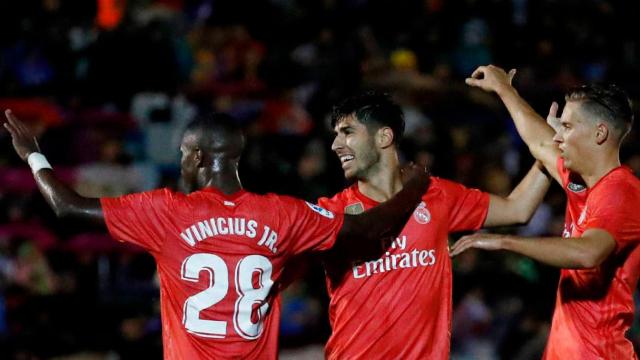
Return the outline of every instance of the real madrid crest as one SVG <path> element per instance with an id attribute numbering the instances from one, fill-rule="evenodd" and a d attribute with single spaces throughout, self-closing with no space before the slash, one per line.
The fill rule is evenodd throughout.
<path id="1" fill-rule="evenodd" d="M 363 204 L 360 202 L 346 206 L 344 210 L 345 214 L 354 215 L 360 214 L 364 212 L 365 210 Z"/>
<path id="2" fill-rule="evenodd" d="M 431 219 L 431 215 L 427 207 L 425 202 L 421 202 L 416 208 L 414 212 L 414 218 L 417 222 L 421 224 L 425 224 L 429 223 Z"/>

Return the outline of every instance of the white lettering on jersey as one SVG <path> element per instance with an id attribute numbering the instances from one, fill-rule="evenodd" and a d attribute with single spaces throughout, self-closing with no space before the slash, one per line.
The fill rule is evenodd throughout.
<path id="1" fill-rule="evenodd" d="M 269 247 L 268 248 L 275 254 L 277 251 L 277 247 L 276 249 L 275 244 L 278 238 L 278 234 L 274 231 L 269 228 L 268 226 L 264 225 L 264 231 L 260 240 L 257 245 Z"/>
<path id="2" fill-rule="evenodd" d="M 368 261 L 361 263 L 354 264 L 352 268 L 354 278 L 359 279 L 371 276 L 375 274 L 402 269 L 432 266 L 436 263 L 436 249 L 427 249 L 423 250 L 417 249 L 412 250 L 393 254 L 388 251 L 380 258 L 376 260 Z M 406 236 L 402 236 L 394 241 L 391 245 L 391 249 L 396 249 L 405 250 L 407 241 Z"/>
<path id="3" fill-rule="evenodd" d="M 248 220 L 244 218 L 232 217 L 223 218 L 221 217 L 198 222 L 188 227 L 181 232 L 180 236 L 188 245 L 193 247 L 202 241 L 218 236 L 228 235 L 243 236 L 252 239 L 259 238 L 258 245 L 267 247 L 273 254 L 277 253 L 276 243 L 278 239 L 278 233 L 273 230 L 267 225 L 262 226 L 263 230 L 262 234 L 258 237 L 258 232 L 259 225 L 257 221 L 252 219 Z"/>
<path id="4" fill-rule="evenodd" d="M 330 211 L 323 208 L 317 205 L 309 203 L 310 202 L 305 202 L 312 210 L 327 218 L 332 219 L 334 218 L 334 214 Z"/>
<path id="5" fill-rule="evenodd" d="M 225 218 L 217 218 L 217 226 L 218 230 L 221 235 L 226 235 L 229 233 L 229 229 Z"/>
<path id="6" fill-rule="evenodd" d="M 391 244 L 391 248 L 393 249 L 400 248 L 398 249 L 404 250 L 406 247 L 407 239 L 406 235 L 401 236 L 403 237 L 397 237 Z"/>
<path id="7" fill-rule="evenodd" d="M 257 221 L 252 219 L 248 220 L 244 218 L 229 217 L 227 218 L 212 218 L 208 220 L 200 221 L 188 227 L 181 232 L 180 236 L 185 242 L 191 246 L 195 246 L 199 242 L 220 235 L 229 235 L 244 236 L 251 239 L 256 238 L 258 225 Z"/>
<path id="8" fill-rule="evenodd" d="M 180 235 L 184 241 L 188 243 L 190 246 L 194 246 L 195 245 L 195 241 L 192 234 L 190 229 L 188 227 L 187 229 L 180 234 Z"/>
<path id="9" fill-rule="evenodd" d="M 199 232 L 201 233 L 203 238 L 212 237 L 214 236 L 214 232 L 212 230 L 211 226 L 210 226 L 208 221 L 203 221 L 198 223 Z"/>

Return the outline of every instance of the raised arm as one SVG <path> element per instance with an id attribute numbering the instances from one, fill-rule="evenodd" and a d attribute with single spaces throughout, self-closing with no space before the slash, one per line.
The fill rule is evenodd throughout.
<path id="1" fill-rule="evenodd" d="M 487 250 L 507 250 L 530 257 L 545 264 L 561 268 L 571 268 L 576 269 L 597 267 L 614 251 L 616 242 L 610 233 L 601 229 L 593 228 L 585 231 L 581 237 L 575 238 L 550 237 L 546 238 L 527 238 L 507 235 L 485 234 L 475 234 L 463 237 L 452 246 L 450 252 L 451 256 L 455 256 L 471 248 L 475 248 Z"/>
<path id="2" fill-rule="evenodd" d="M 402 228 L 420 201 L 422 195 L 426 192 L 430 182 L 430 178 L 426 169 L 419 169 L 415 165 L 404 171 L 407 173 L 407 179 L 402 190 L 391 199 L 359 215 L 345 215 L 344 224 L 338 235 L 337 245 L 344 244 L 354 245 L 361 242 L 378 244 L 380 239 L 390 236 L 395 236 Z"/>
<path id="3" fill-rule="evenodd" d="M 502 197 L 491 194 L 488 214 L 484 224 L 485 227 L 508 225 L 521 224 L 527 223 L 531 218 L 535 211 L 542 201 L 551 183 L 551 179 L 540 162 L 536 161 L 528 173 L 507 197 Z"/>
<path id="4" fill-rule="evenodd" d="M 100 224 L 104 224 L 104 217 L 99 199 L 82 197 L 78 194 L 70 187 L 62 182 L 57 178 L 49 165 L 41 154 L 36 139 L 28 127 L 18 119 L 14 115 L 10 110 L 6 110 L 5 114 L 7 121 L 4 125 L 11 135 L 14 148 L 20 158 L 31 166 L 38 187 L 47 202 L 58 217 L 74 217 L 88 220 Z"/>
<path id="5" fill-rule="evenodd" d="M 494 92 L 499 96 L 509 112 L 521 137 L 527 145 L 532 155 L 541 162 L 554 179 L 561 182 L 556 166 L 559 150 L 553 139 L 555 132 L 551 125 L 555 121 L 558 107 L 556 103 L 552 103 L 548 118 L 549 124 L 523 99 L 519 95 L 515 88 L 510 84 L 515 73 L 515 69 L 507 73 L 502 69 L 492 65 L 478 67 L 470 77 L 466 79 L 466 83 L 471 86 Z"/>

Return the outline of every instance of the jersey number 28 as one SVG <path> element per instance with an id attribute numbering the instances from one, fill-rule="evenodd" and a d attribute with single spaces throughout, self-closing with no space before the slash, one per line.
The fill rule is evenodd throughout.
<path id="1" fill-rule="evenodd" d="M 183 323 L 187 331 L 200 336 L 214 338 L 224 338 L 227 334 L 227 322 L 219 320 L 205 320 L 200 318 L 201 311 L 214 305 L 219 302 L 226 296 L 229 289 L 229 273 L 227 265 L 221 257 L 213 254 L 199 253 L 187 257 L 182 264 L 181 276 L 184 281 L 198 282 L 200 272 L 204 270 L 209 272 L 209 284 L 208 288 L 188 298 L 184 303 L 183 318 Z M 269 303 L 265 301 L 273 282 L 271 278 L 272 270 L 272 264 L 266 257 L 258 255 L 251 255 L 239 260 L 235 270 L 235 287 L 238 297 L 235 303 L 233 322 L 235 331 L 243 338 L 252 340 L 258 338 L 262 334 L 264 317 L 269 308 Z M 253 280 L 257 277 L 258 288 L 254 287 Z M 257 322 L 252 320 L 254 312 Z"/>

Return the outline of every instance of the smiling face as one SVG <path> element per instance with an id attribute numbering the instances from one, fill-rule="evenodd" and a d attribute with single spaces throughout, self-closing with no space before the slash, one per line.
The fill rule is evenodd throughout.
<path id="1" fill-rule="evenodd" d="M 375 143 L 375 137 L 363 123 L 359 122 L 352 114 L 337 121 L 334 130 L 336 135 L 331 148 L 337 155 L 340 160 L 344 173 L 346 179 L 366 179 L 378 163 L 381 158 Z"/>
<path id="2" fill-rule="evenodd" d="M 585 163 L 590 161 L 590 154 L 597 143 L 597 125 L 595 121 L 591 120 L 584 116 L 580 108 L 580 102 L 574 101 L 566 102 L 560 121 L 560 130 L 553 138 L 560 150 L 560 156 L 564 159 L 565 167 L 573 171 L 580 172 L 584 167 Z"/>

